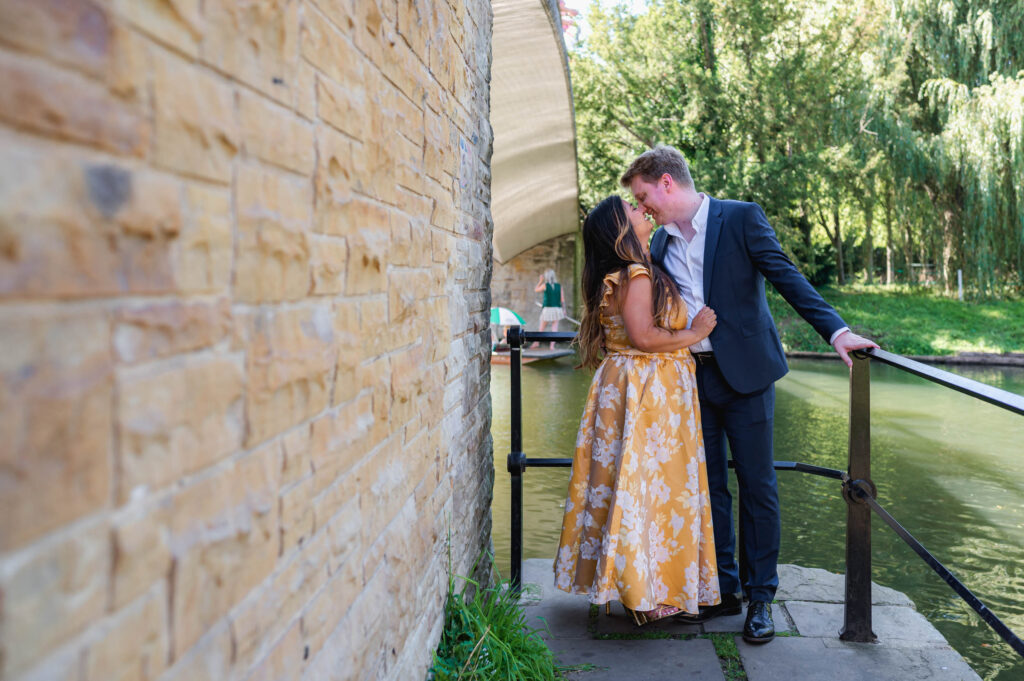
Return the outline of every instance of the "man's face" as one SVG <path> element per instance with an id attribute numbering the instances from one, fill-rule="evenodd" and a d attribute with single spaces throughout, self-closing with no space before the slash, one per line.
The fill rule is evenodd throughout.
<path id="1" fill-rule="evenodd" d="M 670 176 L 664 175 L 657 182 L 651 183 L 638 176 L 634 176 L 630 183 L 630 189 L 639 207 L 659 225 L 663 225 L 666 221 L 664 212 L 667 207 L 667 201 L 666 190 L 668 189 L 666 179 Z"/>

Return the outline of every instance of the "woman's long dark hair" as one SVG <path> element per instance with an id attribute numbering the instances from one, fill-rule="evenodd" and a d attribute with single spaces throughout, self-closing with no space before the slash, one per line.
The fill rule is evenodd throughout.
<path id="1" fill-rule="evenodd" d="M 660 267 L 653 265 L 630 224 L 620 197 L 613 195 L 601 201 L 587 216 L 583 224 L 584 260 L 582 283 L 584 308 L 577 341 L 581 357 L 581 367 L 594 368 L 599 365 L 603 349 L 603 341 L 599 307 L 602 299 L 604 277 L 613 272 L 625 272 L 630 264 L 641 264 L 652 272 L 653 306 L 652 312 L 656 324 L 663 325 L 669 299 L 678 303 L 678 293 L 674 284 Z"/>

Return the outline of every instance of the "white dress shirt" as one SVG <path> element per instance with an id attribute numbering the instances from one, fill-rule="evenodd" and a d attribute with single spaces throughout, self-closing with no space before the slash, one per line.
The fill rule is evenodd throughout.
<path id="1" fill-rule="evenodd" d="M 676 283 L 687 308 L 688 319 L 687 328 L 691 326 L 694 317 L 705 304 L 705 297 L 703 287 L 703 263 L 707 221 L 709 210 L 709 197 L 701 192 L 702 201 L 696 213 L 690 221 L 695 232 L 689 243 L 676 223 L 669 223 L 663 226 L 672 238 L 667 241 L 663 265 L 667 272 Z M 692 352 L 711 352 L 713 349 L 709 337 L 689 347 Z M 839 335 L 850 330 L 845 326 L 833 332 L 829 341 L 833 346 Z"/>
<path id="2" fill-rule="evenodd" d="M 709 197 L 702 193 L 702 203 L 690 222 L 696 233 L 688 243 L 677 225 L 672 222 L 663 226 L 672 238 L 667 241 L 664 259 L 664 265 L 667 272 L 676 283 L 687 308 L 687 328 L 691 326 L 694 317 L 705 304 L 703 285 L 703 265 L 707 220 L 709 209 Z M 712 348 L 709 338 L 705 338 L 698 343 L 689 347 L 692 352 L 711 352 Z"/>

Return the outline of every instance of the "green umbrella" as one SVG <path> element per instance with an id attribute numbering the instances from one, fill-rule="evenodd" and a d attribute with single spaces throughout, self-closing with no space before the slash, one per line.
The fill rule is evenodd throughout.
<path id="1" fill-rule="evenodd" d="M 513 311 L 504 307 L 492 307 L 490 310 L 490 323 L 497 326 L 525 325 L 523 318 Z"/>

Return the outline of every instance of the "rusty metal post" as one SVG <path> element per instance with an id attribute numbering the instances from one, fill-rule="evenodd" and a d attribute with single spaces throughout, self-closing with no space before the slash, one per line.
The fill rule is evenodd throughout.
<path id="1" fill-rule="evenodd" d="M 875 497 L 874 488 L 870 475 L 870 359 L 865 355 L 854 356 L 850 379 L 850 401 L 848 478 L 844 485 L 844 496 L 848 505 L 846 546 L 845 607 L 845 619 L 840 638 L 847 641 L 870 642 L 877 639 L 872 631 L 871 604 L 871 508 L 859 497 L 858 490 Z"/>

